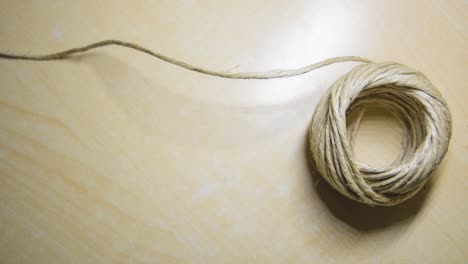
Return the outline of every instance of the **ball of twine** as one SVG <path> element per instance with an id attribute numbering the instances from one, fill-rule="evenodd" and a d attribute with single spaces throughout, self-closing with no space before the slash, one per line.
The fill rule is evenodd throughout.
<path id="1" fill-rule="evenodd" d="M 440 93 L 422 73 L 398 63 L 367 63 L 356 67 L 336 81 L 322 98 L 315 111 L 309 131 L 310 149 L 318 171 L 332 187 L 344 195 L 354 200 L 372 205 L 381 205 L 388 206 L 398 204 L 415 195 L 425 184 L 434 170 L 446 154 L 451 136 L 451 116 L 446 103 Z M 363 109 L 370 103 L 376 103 L 387 108 L 400 122 L 406 130 L 402 153 L 399 160 L 394 164 L 384 167 L 374 167 L 356 160 L 352 150 L 352 140 L 357 129 L 351 129 L 349 139 L 347 135 L 346 118 L 350 112 Z"/>
<path id="2" fill-rule="evenodd" d="M 156 52 L 134 43 L 117 40 L 106 40 L 54 53 L 39 55 L 17 54 L 0 51 L 0 58 L 35 61 L 43 61 L 64 59 L 72 55 L 98 48 L 113 45 L 133 49 L 194 72 L 230 79 L 269 79 L 290 77 L 304 74 L 322 67 L 336 63 L 351 61 L 365 63 L 356 67 L 336 81 L 322 98 L 315 111 L 309 131 L 311 151 L 318 170 L 331 186 L 344 195 L 354 200 L 372 205 L 383 205 L 388 206 L 400 203 L 415 195 L 424 185 L 447 151 L 451 134 L 451 116 L 446 103 L 439 92 L 423 74 L 398 63 L 376 63 L 364 58 L 354 56 L 334 57 L 296 69 L 276 70 L 264 72 L 229 72 L 215 71 L 191 64 Z M 407 131 L 400 160 L 394 165 L 378 168 L 357 161 L 352 152 L 352 141 L 347 138 L 346 119 L 348 113 L 358 109 L 364 109 L 366 104 L 376 102 L 380 105 L 385 106 L 398 118 Z M 356 130 L 350 132 L 352 139 Z"/>

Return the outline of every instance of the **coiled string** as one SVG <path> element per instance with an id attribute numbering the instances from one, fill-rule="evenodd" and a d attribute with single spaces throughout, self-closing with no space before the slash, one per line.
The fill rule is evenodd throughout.
<path id="1" fill-rule="evenodd" d="M 136 50 L 150 55 L 167 62 L 189 70 L 209 75 L 233 79 L 269 79 L 290 77 L 305 74 L 316 69 L 335 63 L 353 61 L 362 63 L 343 75 L 329 88 L 316 107 L 309 130 L 310 151 L 319 172 L 333 188 L 351 199 L 371 205 L 389 206 L 398 204 L 412 197 L 422 188 L 446 154 L 451 136 L 452 126 L 451 115 L 446 102 L 440 93 L 427 78 L 424 74 L 398 63 L 377 63 L 361 57 L 349 56 L 332 58 L 296 69 L 278 70 L 263 72 L 249 72 L 231 73 L 210 70 L 168 57 L 133 43 L 116 40 L 105 40 L 84 46 L 50 54 L 40 55 L 25 55 L 0 52 L 0 58 L 7 59 L 42 61 L 64 59 L 74 54 L 81 53 L 104 46 L 116 45 Z M 357 126 L 349 132 L 351 137 L 347 138 L 346 117 L 352 111 L 363 111 L 368 104 L 377 102 L 385 107 L 398 119 L 407 131 L 401 156 L 397 163 L 381 168 L 374 167 L 356 160 L 352 150 L 352 142 Z"/>

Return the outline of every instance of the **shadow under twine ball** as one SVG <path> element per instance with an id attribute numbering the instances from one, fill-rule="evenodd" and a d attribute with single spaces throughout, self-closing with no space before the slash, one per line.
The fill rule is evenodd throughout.
<path id="1" fill-rule="evenodd" d="M 415 195 L 425 184 L 446 154 L 451 136 L 451 116 L 447 104 L 435 86 L 420 72 L 398 63 L 375 63 L 371 62 L 357 66 L 341 77 L 330 87 L 317 106 L 309 130 L 310 150 L 318 171 L 333 188 L 342 194 L 354 200 L 371 205 L 389 206 L 399 204 Z M 356 160 L 352 150 L 353 146 L 352 142 L 358 126 L 356 126 L 347 133 L 346 120 L 349 113 L 356 111 L 363 111 L 368 104 L 377 104 L 385 108 L 398 119 L 406 131 L 403 142 L 403 148 L 399 160 L 391 165 L 383 167 L 374 167 Z"/>

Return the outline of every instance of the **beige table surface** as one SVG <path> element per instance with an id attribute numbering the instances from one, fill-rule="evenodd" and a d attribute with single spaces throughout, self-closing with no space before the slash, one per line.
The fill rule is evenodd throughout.
<path id="1" fill-rule="evenodd" d="M 454 120 L 453 137 L 448 154 L 425 191 L 402 205 L 391 208 L 373 208 L 350 201 L 332 190 L 314 171 L 307 161 L 306 131 L 317 101 L 333 81 L 356 64 L 348 63 L 327 67 L 301 77 L 266 81 L 227 80 L 190 72 L 123 48 L 104 48 L 67 61 L 41 62 L 0 61 L 0 263 L 466 263 L 468 256 L 468 137 L 468 58 L 467 53 L 468 5 L 466 1 L 223 1 L 0 1 L 0 50 L 33 53 L 49 52 L 108 38 L 130 40 L 171 56 L 212 69 L 227 71 L 255 71 L 296 67 L 333 56 L 346 55 L 364 56 L 377 61 L 398 61 L 423 71 L 443 93 L 451 108 Z M 389 164 L 400 149 L 401 132 L 394 120 L 377 110 L 368 113 L 358 137 L 356 154 L 360 159 L 376 164 Z"/>

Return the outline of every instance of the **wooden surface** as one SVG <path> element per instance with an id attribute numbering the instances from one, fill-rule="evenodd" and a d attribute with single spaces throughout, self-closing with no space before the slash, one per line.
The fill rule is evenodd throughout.
<path id="1" fill-rule="evenodd" d="M 466 263 L 468 256 L 468 154 L 468 72 L 467 55 L 468 4 L 464 1 L 189 1 L 0 1 L 0 49 L 28 53 L 50 52 L 109 38 L 133 41 L 170 56 L 213 69 L 231 71 L 255 71 L 296 67 L 330 57 L 344 55 L 364 56 L 377 61 L 396 61 L 423 71 L 443 93 L 453 113 L 453 136 L 448 154 L 425 191 L 402 205 L 391 208 L 373 208 L 350 201 L 329 188 L 307 161 L 306 131 L 317 101 L 331 83 L 355 64 L 349 63 L 327 67 L 301 77 L 267 81 L 226 80 L 193 73 L 123 48 L 106 48 L 65 61 L 45 62 L 0 61 L 0 263 Z M 360 159 L 376 164 L 390 163 L 400 148 L 401 130 L 384 114 L 376 110 L 368 114 L 359 134 L 356 151 Z"/>

